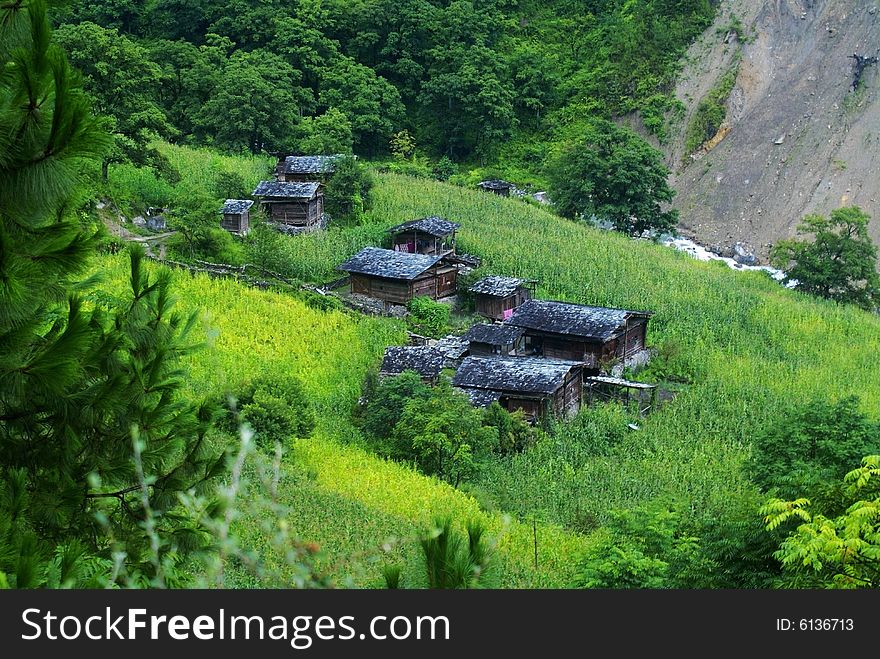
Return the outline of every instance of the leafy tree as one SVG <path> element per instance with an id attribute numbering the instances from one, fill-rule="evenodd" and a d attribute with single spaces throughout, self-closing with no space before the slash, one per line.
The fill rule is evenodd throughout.
<path id="1" fill-rule="evenodd" d="M 351 123 L 345 114 L 338 109 L 330 107 L 323 114 L 313 117 L 304 117 L 296 129 L 298 149 L 301 153 L 316 154 L 351 154 L 353 147 L 353 136 Z"/>
<path id="2" fill-rule="evenodd" d="M 860 409 L 860 400 L 853 396 L 835 402 L 813 401 L 787 414 L 754 440 L 753 450 L 747 465 L 747 470 L 753 481 L 765 492 L 772 492 L 780 497 L 791 498 L 806 490 L 813 492 L 816 498 L 825 490 L 825 496 L 832 499 L 839 498 L 836 485 L 860 457 L 880 451 L 880 424 L 871 421 Z"/>
<path id="3" fill-rule="evenodd" d="M 426 296 L 420 296 L 412 299 L 408 305 L 409 315 L 406 322 L 413 331 L 429 337 L 438 338 L 448 332 L 449 326 L 450 306 L 434 300 Z"/>
<path id="4" fill-rule="evenodd" d="M 144 3 L 135 2 L 131 0 L 87 0 L 78 3 L 72 8 L 70 17 L 66 17 L 60 12 L 62 18 L 68 18 L 65 22 L 91 22 L 107 28 L 116 28 L 122 33 L 132 34 L 138 32 L 144 15 Z"/>
<path id="5" fill-rule="evenodd" d="M 180 136 L 186 137 L 193 133 L 193 119 L 202 105 L 211 95 L 216 85 L 218 74 L 225 65 L 228 52 L 232 47 L 232 43 L 222 44 L 220 48 L 205 45 L 200 48 L 185 41 L 172 41 L 164 39 L 157 39 L 149 44 L 150 57 L 159 69 L 159 81 L 155 98 Z"/>
<path id="6" fill-rule="evenodd" d="M 787 281 L 796 281 L 798 289 L 811 294 L 872 310 L 880 306 L 880 276 L 877 272 L 877 249 L 868 235 L 867 228 L 870 217 L 857 206 L 834 209 L 828 218 L 817 214 L 806 216 L 797 229 L 799 235 L 813 235 L 813 241 L 792 239 L 779 241 L 772 250 L 771 257 L 775 264 L 786 271 Z"/>
<path id="7" fill-rule="evenodd" d="M 511 84 L 505 80 L 500 60 L 490 48 L 478 45 L 468 46 L 463 43 L 436 47 L 432 52 L 433 61 L 428 80 L 422 85 L 420 97 L 421 110 L 419 115 L 423 126 L 422 141 L 433 144 L 436 149 L 452 157 L 466 157 L 474 152 L 486 159 L 497 144 L 508 137 L 516 123 L 514 108 L 514 92 Z"/>
<path id="8" fill-rule="evenodd" d="M 267 49 L 281 56 L 293 66 L 303 72 L 303 84 L 317 93 L 323 75 L 329 63 L 340 58 L 339 44 L 322 31 L 324 8 L 328 3 L 317 4 L 312 2 L 297 3 L 294 16 L 277 16 L 273 22 L 274 35 Z M 229 31 L 223 33 L 240 42 L 236 35 L 240 29 L 236 15 L 228 14 L 220 20 L 229 24 Z"/>
<path id="9" fill-rule="evenodd" d="M 357 222 L 366 210 L 372 206 L 372 189 L 374 185 L 374 180 L 369 170 L 352 157 L 337 159 L 334 173 L 326 185 L 325 198 L 325 208 L 332 218 L 353 222 Z"/>
<path id="10" fill-rule="evenodd" d="M 365 3 L 343 2 L 334 21 L 334 35 L 358 61 L 373 68 L 381 75 L 395 85 L 409 108 L 413 105 L 425 76 L 428 50 L 434 45 L 438 20 L 444 9 L 430 0 L 376 0 Z"/>
<path id="11" fill-rule="evenodd" d="M 219 77 L 215 91 L 202 107 L 196 118 L 196 134 L 205 137 L 211 136 L 218 146 L 234 151 L 246 149 L 255 154 L 265 150 L 280 150 L 294 141 L 294 125 L 302 113 L 312 107 L 313 99 L 310 91 L 298 86 L 302 75 L 278 56 L 264 51 L 244 52 L 239 51 L 232 55 Z"/>
<path id="12" fill-rule="evenodd" d="M 701 575 L 705 572 L 703 560 L 700 555 L 699 539 L 688 534 L 682 527 L 677 513 L 657 508 L 614 513 L 607 530 L 608 534 L 584 559 L 577 585 L 584 588 L 673 588 L 688 587 L 692 582 L 692 574 Z"/>
<path id="13" fill-rule="evenodd" d="M 110 571 L 112 551 L 133 571 L 155 576 L 162 565 L 201 544 L 204 535 L 175 514 L 178 492 L 203 489 L 223 469 L 223 459 L 204 439 L 213 417 L 213 406 L 183 398 L 180 359 L 190 351 L 195 318 L 174 313 L 168 272 L 152 277 L 144 269 L 142 251 L 131 250 L 129 292 L 117 297 L 91 290 L 82 277 L 94 241 L 71 212 L 84 185 L 83 173 L 95 169 L 111 143 L 89 111 L 88 103 L 59 47 L 52 42 L 42 1 L 0 6 L 0 53 L 6 74 L 0 78 L 0 267 L 0 419 L 0 478 L 5 493 L 0 501 L 0 568 L 16 587 L 95 583 L 96 574 Z"/>
<path id="14" fill-rule="evenodd" d="M 253 430 L 258 444 L 266 449 L 271 449 L 278 443 L 285 444 L 292 438 L 306 438 L 310 436 L 316 425 L 314 412 L 300 382 L 294 377 L 274 376 L 260 378 L 243 386 L 236 396 L 235 407 L 237 414 L 230 410 L 226 418 L 227 429 L 233 430 L 237 428 L 240 422 L 246 422 Z"/>
<path id="15" fill-rule="evenodd" d="M 376 386 L 375 391 L 367 402 L 364 418 L 364 429 L 375 438 L 386 439 L 390 436 L 401 417 L 406 403 L 413 399 L 426 399 L 430 394 L 430 388 L 423 383 L 418 373 L 411 371 L 407 371 L 397 376 L 384 379 Z"/>
<path id="16" fill-rule="evenodd" d="M 647 231 L 662 232 L 672 230 L 677 223 L 678 215 L 676 210 L 663 210 L 662 206 L 672 200 L 674 192 L 667 183 L 668 170 L 663 163 L 661 154 L 629 129 L 618 126 L 612 122 L 603 120 L 593 122 L 579 141 L 566 147 L 550 168 L 551 193 L 558 210 L 564 216 L 572 218 L 580 216 L 610 221 L 616 230 L 638 237 Z"/>
<path id="17" fill-rule="evenodd" d="M 251 228 L 244 242 L 245 255 L 248 262 L 271 271 L 280 273 L 284 272 L 287 263 L 282 249 L 283 239 L 279 231 L 265 222 L 264 216 L 254 213 L 251 217 Z"/>
<path id="18" fill-rule="evenodd" d="M 494 429 L 482 426 L 482 414 L 472 406 L 464 393 L 453 390 L 448 381 L 443 381 L 430 391 L 429 396 L 412 398 L 407 401 L 391 435 L 392 456 L 404 460 L 412 460 L 423 473 L 436 476 L 456 486 L 478 473 L 480 463 L 497 443 L 497 434 Z"/>
<path id="19" fill-rule="evenodd" d="M 391 135 L 403 118 L 404 108 L 396 88 L 369 68 L 358 63 L 351 58 L 343 57 L 332 64 L 321 77 L 319 101 L 322 107 L 335 108 L 344 113 L 350 121 L 354 143 L 354 149 L 357 153 L 376 155 L 384 150 Z"/>
<path id="20" fill-rule="evenodd" d="M 520 410 L 511 413 L 506 410 L 497 402 L 493 402 L 484 412 L 483 425 L 494 428 L 498 436 L 498 444 L 495 450 L 503 455 L 522 451 L 534 444 L 537 439 L 537 431 L 525 419 L 524 413 Z"/>
<path id="21" fill-rule="evenodd" d="M 390 141 L 390 150 L 395 159 L 404 160 L 411 158 L 415 155 L 417 146 L 415 140 L 409 131 L 405 129 L 392 135 Z"/>
<path id="22" fill-rule="evenodd" d="M 810 499 L 800 498 L 789 501 L 776 498 L 770 499 L 760 510 L 768 530 L 776 530 L 793 521 L 800 522 L 782 543 L 775 555 L 790 578 L 789 585 L 795 587 L 816 587 L 840 589 L 865 588 L 880 588 L 880 455 L 872 455 L 864 458 L 860 467 L 848 473 L 843 480 L 846 486 L 835 507 L 845 511 L 840 515 L 829 516 L 813 510 Z"/>
<path id="23" fill-rule="evenodd" d="M 244 177 L 239 172 L 229 169 L 219 169 L 214 176 L 214 183 L 213 188 L 214 196 L 220 199 L 244 199 L 251 193 L 251 187 L 247 183 Z"/>
<path id="24" fill-rule="evenodd" d="M 152 145 L 154 138 L 172 136 L 175 130 L 168 122 L 163 110 L 156 102 L 160 79 L 160 69 L 150 58 L 146 49 L 114 29 L 107 29 L 89 22 L 76 25 L 63 25 L 55 34 L 56 41 L 65 49 L 72 64 L 83 73 L 86 91 L 91 95 L 95 111 L 110 118 L 115 139 L 115 147 L 103 163 L 103 174 L 105 181 L 110 162 L 131 162 L 139 166 L 154 166 L 162 170 L 168 167 L 162 156 Z"/>
<path id="25" fill-rule="evenodd" d="M 537 126 L 543 114 L 556 105 L 559 85 L 558 63 L 539 48 L 530 44 L 521 46 L 511 57 L 510 66 L 513 73 L 513 81 L 515 96 L 514 102 L 522 119 L 533 126 Z"/>
<path id="26" fill-rule="evenodd" d="M 210 0 L 155 0 L 149 4 L 147 18 L 145 23 L 149 33 L 153 36 L 175 40 L 185 39 L 191 41 L 196 41 L 208 31 L 208 5 L 213 4 Z"/>
<path id="27" fill-rule="evenodd" d="M 436 179 L 442 181 L 447 181 L 453 176 L 458 173 L 458 166 L 450 159 L 444 155 L 435 165 L 433 171 Z"/>

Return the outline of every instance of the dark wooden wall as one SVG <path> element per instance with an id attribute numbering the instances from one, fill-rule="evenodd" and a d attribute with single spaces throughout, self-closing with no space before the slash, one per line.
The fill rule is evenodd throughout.
<path id="1" fill-rule="evenodd" d="M 479 356 L 492 356 L 496 355 L 505 356 L 510 356 L 515 350 L 515 346 L 511 345 L 499 346 L 485 343 L 471 342 L 469 345 L 469 354 Z"/>
<path id="2" fill-rule="evenodd" d="M 309 226 L 317 224 L 323 212 L 323 195 L 319 195 L 310 200 L 277 202 L 264 200 L 263 204 L 268 207 L 270 217 L 274 221 L 293 226 Z"/>
<path id="3" fill-rule="evenodd" d="M 532 350 L 548 358 L 580 362 L 590 369 L 598 369 L 602 363 L 631 356 L 645 348 L 647 321 L 641 320 L 630 325 L 627 332 L 605 342 L 591 342 L 575 338 L 570 339 L 563 336 L 543 334 L 539 332 L 527 331 L 528 343 Z"/>
<path id="4" fill-rule="evenodd" d="M 249 229 L 249 212 L 247 211 L 241 214 L 223 214 L 221 221 L 221 228 L 231 232 L 240 233 L 246 233 Z"/>
<path id="5" fill-rule="evenodd" d="M 477 313 L 491 319 L 498 320 L 504 320 L 504 311 L 516 308 L 531 298 L 531 291 L 526 288 L 520 288 L 513 294 L 503 298 L 482 294 L 474 294 L 475 306 Z"/>
<path id="6" fill-rule="evenodd" d="M 572 369 L 566 377 L 563 385 L 554 393 L 553 400 L 553 406 L 555 415 L 559 418 L 569 418 L 575 416 L 578 412 L 581 406 L 583 395 L 583 374 L 580 368 Z"/>
<path id="7" fill-rule="evenodd" d="M 546 407 L 547 399 L 540 400 L 525 398 L 518 398 L 515 396 L 508 396 L 503 398 L 503 406 L 507 411 L 512 412 L 518 410 L 522 410 L 527 419 L 532 420 L 540 419 L 544 416 Z"/>
<path id="8" fill-rule="evenodd" d="M 405 304 L 415 297 L 426 296 L 436 299 L 455 292 L 457 271 L 455 268 L 444 267 L 431 269 L 413 281 L 396 280 L 357 274 L 351 274 L 351 292 L 364 295 L 396 304 Z"/>

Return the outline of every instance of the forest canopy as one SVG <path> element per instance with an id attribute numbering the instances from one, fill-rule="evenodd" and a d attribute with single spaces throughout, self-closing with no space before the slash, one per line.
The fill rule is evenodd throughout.
<path id="1" fill-rule="evenodd" d="M 484 163 L 511 158 L 527 162 L 536 150 L 576 135 L 582 121 L 640 112 L 648 128 L 662 137 L 665 114 L 676 105 L 671 92 L 679 58 L 691 40 L 707 26 L 716 9 L 710 0 L 645 0 L 623 3 L 608 0 L 535 2 L 531 0 L 308 0 L 249 2 L 238 0 L 88 0 L 56 12 L 59 39 L 85 77 L 85 84 L 99 111 L 116 119 L 117 145 L 114 157 L 149 165 L 145 135 L 156 134 L 177 143 L 212 145 L 229 151 L 296 150 L 311 146 L 309 124 L 315 119 L 351 130 L 355 154 L 370 156 L 386 155 L 392 135 L 406 128 L 429 155 Z"/>

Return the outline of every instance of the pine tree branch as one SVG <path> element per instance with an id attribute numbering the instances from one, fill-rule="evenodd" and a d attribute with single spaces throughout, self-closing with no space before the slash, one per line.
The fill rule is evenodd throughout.
<path id="1" fill-rule="evenodd" d="M 126 494 L 140 489 L 140 485 L 134 485 L 114 492 L 104 493 L 90 493 L 86 494 L 86 498 L 92 499 L 99 498 L 122 498 Z"/>

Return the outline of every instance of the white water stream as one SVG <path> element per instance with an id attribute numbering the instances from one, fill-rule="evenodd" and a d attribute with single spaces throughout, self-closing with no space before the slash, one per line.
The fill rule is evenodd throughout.
<path id="1" fill-rule="evenodd" d="M 744 265 L 731 258 L 721 256 L 687 238 L 679 236 L 671 236 L 663 238 L 660 243 L 686 253 L 696 259 L 702 261 L 722 261 L 734 270 L 747 271 L 765 271 L 775 280 L 781 282 L 785 281 L 785 272 L 770 266 L 754 266 Z M 788 288 L 794 288 L 798 283 L 793 280 L 784 284 Z"/>

